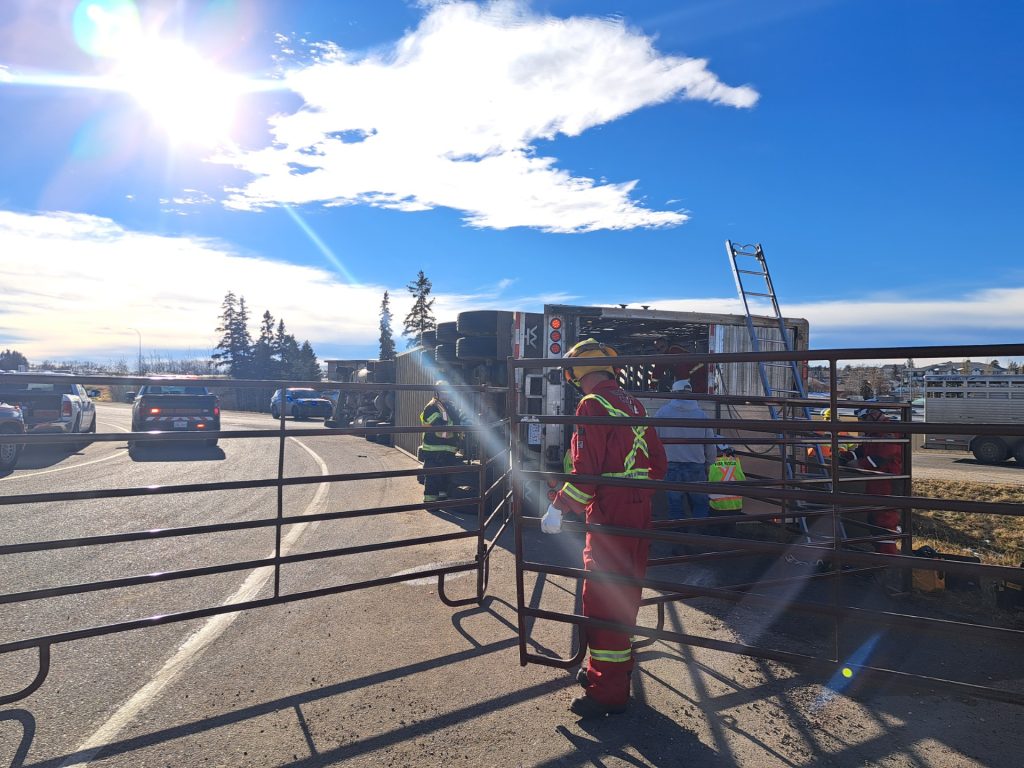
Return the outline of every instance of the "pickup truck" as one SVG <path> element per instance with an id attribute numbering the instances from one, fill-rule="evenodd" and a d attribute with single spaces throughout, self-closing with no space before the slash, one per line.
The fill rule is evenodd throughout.
<path id="1" fill-rule="evenodd" d="M 31 434 L 46 433 L 65 434 L 96 433 L 96 413 L 95 406 L 84 388 L 60 374 L 52 374 L 53 381 L 42 382 L 18 380 L 13 375 L 0 382 L 0 402 L 18 406 L 22 414 L 26 432 Z M 90 442 L 86 440 L 72 445 L 73 450 L 81 450 Z"/>
<path id="2" fill-rule="evenodd" d="M 139 388 L 134 400 L 132 410 L 132 432 L 142 432 L 155 430 L 173 432 L 187 431 L 202 432 L 220 431 L 220 410 L 218 398 L 205 387 L 179 384 L 147 384 Z M 135 450 L 144 443 L 129 441 L 129 450 Z M 207 446 L 215 446 L 218 442 L 215 437 L 204 441 Z"/>
<path id="3" fill-rule="evenodd" d="M 23 445 L 16 442 L 10 442 L 14 435 L 22 434 L 26 431 L 20 407 L 0 401 L 0 472 L 6 472 L 14 469 L 22 449 Z"/>

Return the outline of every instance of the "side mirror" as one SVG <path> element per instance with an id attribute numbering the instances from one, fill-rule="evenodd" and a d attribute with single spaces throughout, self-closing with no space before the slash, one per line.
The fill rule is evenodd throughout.
<path id="1" fill-rule="evenodd" d="M 136 391 L 128 391 L 125 395 L 125 401 L 131 403 L 129 402 L 133 402 L 136 396 Z"/>
<path id="2" fill-rule="evenodd" d="M 101 394 L 100 390 L 96 389 L 92 389 L 87 391 L 88 396 L 91 398 L 98 398 Z"/>

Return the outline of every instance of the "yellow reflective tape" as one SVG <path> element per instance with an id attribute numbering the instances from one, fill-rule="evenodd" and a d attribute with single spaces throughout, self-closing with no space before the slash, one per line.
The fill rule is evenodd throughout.
<path id="1" fill-rule="evenodd" d="M 585 493 L 567 481 L 561 489 L 566 495 L 582 504 L 588 504 L 594 499 L 593 495 Z"/>
<path id="2" fill-rule="evenodd" d="M 591 648 L 590 655 L 592 660 L 617 663 L 621 663 L 630 661 L 632 653 L 632 649 L 614 650 L 595 649 Z"/>
<path id="3" fill-rule="evenodd" d="M 430 417 L 426 419 L 425 424 L 431 424 L 442 416 L 440 413 L 435 411 Z"/>

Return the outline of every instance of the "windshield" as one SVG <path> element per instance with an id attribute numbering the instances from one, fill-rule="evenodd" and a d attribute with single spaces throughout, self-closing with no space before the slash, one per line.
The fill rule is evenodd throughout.
<path id="1" fill-rule="evenodd" d="M 207 391 L 205 387 L 199 386 L 171 385 L 160 385 L 158 386 L 148 386 L 144 394 L 155 395 L 163 394 L 164 395 L 206 395 Z"/>
<path id="2" fill-rule="evenodd" d="M 310 398 L 319 398 L 320 394 L 316 390 L 307 388 L 300 388 L 298 389 L 289 389 L 288 393 L 295 397 Z"/>
<path id="3" fill-rule="evenodd" d="M 73 394 L 72 385 L 67 383 L 59 383 L 17 382 L 6 382 L 0 385 L 0 389 L 6 392 L 25 392 L 59 394 Z"/>

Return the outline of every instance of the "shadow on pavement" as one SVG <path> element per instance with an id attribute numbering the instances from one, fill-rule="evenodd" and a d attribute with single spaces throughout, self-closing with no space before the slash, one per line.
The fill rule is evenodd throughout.
<path id="1" fill-rule="evenodd" d="M 182 442 L 173 444 L 157 445 L 152 444 L 144 446 L 140 444 L 129 449 L 129 457 L 136 462 L 173 462 L 196 461 L 217 461 L 226 459 L 225 451 L 218 446 L 210 446 Z"/>

